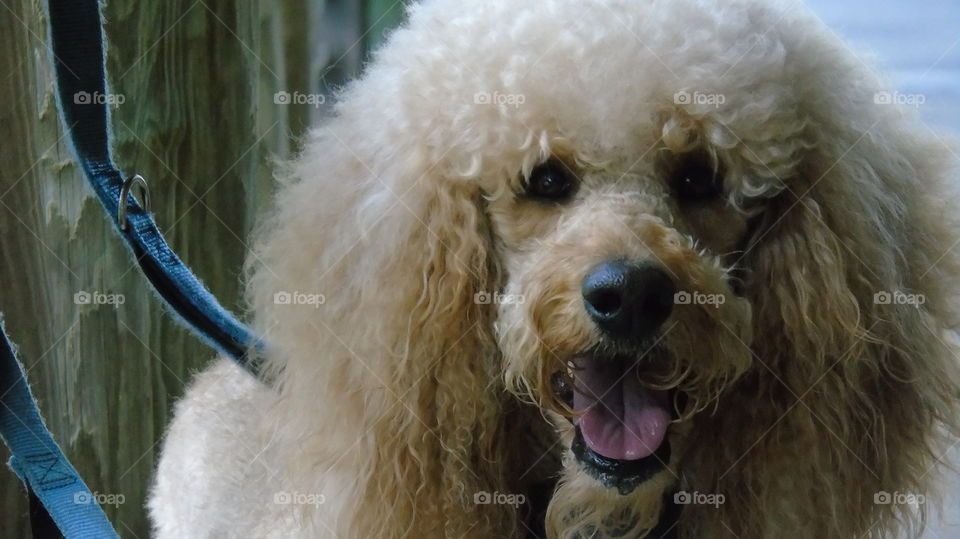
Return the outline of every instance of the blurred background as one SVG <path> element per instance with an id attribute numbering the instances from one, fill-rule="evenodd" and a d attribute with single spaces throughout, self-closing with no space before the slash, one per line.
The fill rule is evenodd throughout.
<path id="1" fill-rule="evenodd" d="M 192 375 L 212 358 L 213 353 L 165 315 L 106 220 L 65 147 L 54 101 L 43 4 L 34 0 L 3 0 L 0 21 L 0 123 L 9 135 L 0 148 L 0 281 L 5 284 L 0 303 L 8 330 L 17 344 L 49 426 L 92 490 L 119 502 L 104 508 L 123 537 L 150 536 L 143 503 L 170 410 Z M 112 110 L 115 161 L 122 169 L 140 173 L 149 180 L 157 221 L 176 250 L 228 309 L 242 313 L 240 275 L 251 227 L 271 195 L 273 163 L 290 157 L 305 129 L 321 120 L 330 108 L 332 92 L 360 72 L 369 54 L 404 16 L 404 3 L 387 0 L 311 1 L 169 0 L 107 3 L 105 9 L 110 87 L 124 100 Z M 858 50 L 863 58 L 889 74 L 894 89 L 921 102 L 916 111 L 932 130 L 960 130 L 960 2 L 945 0 L 872 2 L 865 0 L 810 0 L 806 3 Z M 0 537 L 28 537 L 27 511 L 23 490 L 11 472 L 0 474 Z M 960 499 L 950 499 L 951 521 L 935 525 L 928 538 L 960 538 Z"/>
<path id="2" fill-rule="evenodd" d="M 917 109 L 924 122 L 936 129 L 960 130 L 960 3 L 956 0 L 888 0 L 882 1 L 860 0 L 805 0 L 806 4 L 830 27 L 847 40 L 853 50 L 870 65 L 875 65 L 888 76 L 894 89 L 904 95 L 919 96 L 921 102 Z"/>

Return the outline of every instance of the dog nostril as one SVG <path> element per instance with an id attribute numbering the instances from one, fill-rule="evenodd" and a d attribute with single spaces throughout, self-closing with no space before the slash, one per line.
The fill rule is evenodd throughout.
<path id="1" fill-rule="evenodd" d="M 620 338 L 643 339 L 660 327 L 672 311 L 675 289 L 673 281 L 664 271 L 654 264 L 636 265 L 621 261 L 601 263 L 589 272 L 582 285 L 582 293 L 587 312 L 597 325 L 608 335 Z"/>
<path id="2" fill-rule="evenodd" d="M 597 313 L 605 315 L 614 315 L 620 309 L 622 302 L 620 294 L 617 291 L 603 290 L 598 291 L 598 292 L 591 294 L 586 298 L 588 302 Z"/>

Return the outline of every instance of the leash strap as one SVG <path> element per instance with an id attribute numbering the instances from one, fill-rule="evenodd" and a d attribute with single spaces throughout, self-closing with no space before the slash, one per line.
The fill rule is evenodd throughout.
<path id="1" fill-rule="evenodd" d="M 22 366 L 16 357 L 14 348 L 0 322 L 0 392 L 0 435 L 12 453 L 8 464 L 24 483 L 31 495 L 31 503 L 35 498 L 46 510 L 46 516 L 39 505 L 31 504 L 31 517 L 35 537 L 50 537 L 49 525 L 37 526 L 41 523 L 52 521 L 63 535 L 69 538 L 118 537 L 89 489 L 69 462 L 46 428 L 27 382 Z"/>
<path id="2" fill-rule="evenodd" d="M 149 200 L 145 181 L 138 174 L 126 180 L 112 162 L 109 147 L 109 114 L 100 8 L 98 0 L 47 0 L 47 6 L 52 52 L 54 58 L 57 102 L 75 156 L 98 199 L 154 289 L 178 319 L 221 353 L 229 356 L 254 374 L 261 344 L 252 331 L 226 311 L 169 247 L 149 213 Z M 30 495 L 31 522 L 35 538 L 49 536 L 54 526 L 67 538 L 118 537 L 91 493 L 47 430 L 13 347 L 0 323 L 0 435 L 11 451 L 10 466 L 25 484 Z M 134 186 L 143 188 L 143 206 L 130 194 Z"/>
<path id="3" fill-rule="evenodd" d="M 145 199 L 143 207 L 129 193 L 134 184 L 146 185 L 141 177 L 133 176 L 126 180 L 113 164 L 109 147 L 109 102 L 106 84 L 100 8 L 97 0 L 48 0 L 50 31 L 56 73 L 57 99 L 66 132 L 86 178 L 117 231 L 125 241 L 143 272 L 156 292 L 181 322 L 191 329 L 209 345 L 232 358 L 251 372 L 255 372 L 255 362 L 262 345 L 253 332 L 222 307 L 215 298 L 169 247 L 151 216 Z"/>

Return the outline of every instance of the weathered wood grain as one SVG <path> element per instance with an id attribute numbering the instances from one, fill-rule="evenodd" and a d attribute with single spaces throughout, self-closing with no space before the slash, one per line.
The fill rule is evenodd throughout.
<path id="1" fill-rule="evenodd" d="M 28 366 L 31 382 L 52 431 L 94 492 L 123 496 L 124 503 L 104 508 L 122 536 L 145 537 L 150 534 L 143 503 L 157 454 L 158 444 L 173 404 L 192 374 L 212 359 L 213 353 L 167 316 L 149 290 L 68 156 L 54 101 L 42 3 L 32 0 L 7 0 L 0 21 L 0 122 L 6 135 L 0 146 L 0 308 Z M 112 113 L 115 159 L 123 170 L 143 174 L 150 183 L 156 219 L 174 248 L 230 310 L 242 312 L 240 273 L 249 231 L 271 194 L 272 160 L 288 157 L 296 140 L 327 108 L 275 104 L 276 91 L 321 93 L 357 72 L 366 44 L 362 38 L 363 10 L 343 4 L 325 14 L 323 2 L 242 2 L 236 0 L 109 2 L 104 10 L 109 47 L 108 67 L 112 91 L 125 99 Z M 0 537 L 28 537 L 25 497 L 12 472 L 0 473 Z M 121 305 L 77 305 L 73 296 L 80 291 L 114 294 L 125 299 Z M 336 27 L 336 36 L 323 34 Z"/>

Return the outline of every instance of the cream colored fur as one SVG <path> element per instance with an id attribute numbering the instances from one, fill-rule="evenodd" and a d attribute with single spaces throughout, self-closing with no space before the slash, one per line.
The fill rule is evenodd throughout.
<path id="1" fill-rule="evenodd" d="M 518 495 L 551 476 L 562 476 L 546 524 L 553 537 L 605 536 L 620 528 L 637 537 L 657 521 L 665 492 L 723 493 L 722 505 L 685 505 L 678 527 L 681 537 L 881 537 L 917 534 L 933 501 L 944 443 L 956 442 L 958 418 L 957 282 L 956 164 L 944 142 L 899 108 L 875 102 L 887 85 L 798 3 L 751 0 L 540 0 L 536 2 L 435 0 L 412 6 L 408 25 L 395 32 L 359 81 L 344 90 L 333 118 L 305 139 L 302 155 L 285 171 L 274 209 L 260 231 L 250 261 L 249 294 L 257 328 L 270 344 L 266 374 L 275 384 L 261 387 L 224 359 L 200 374 L 175 411 L 149 504 L 158 537 L 520 537 L 525 533 L 527 505 L 475 503 L 482 492 Z M 570 414 L 550 386 L 555 375 L 567 375 L 570 357 L 596 342 L 599 334 L 583 311 L 580 284 L 588 268 L 611 257 L 658 260 L 674 275 L 680 289 L 728 298 L 722 306 L 676 305 L 662 340 L 674 361 L 651 371 L 649 383 L 679 389 L 691 398 L 669 436 L 675 451 L 668 468 L 625 497 L 602 486 L 569 457 Z M 680 208 L 665 181 L 673 164 L 691 152 L 704 154 L 724 171 L 725 200 L 699 209 Z M 551 155 L 576 171 L 581 185 L 573 201 L 557 207 L 520 198 L 524 176 Z M 918 506 L 873 503 L 876 493 L 921 493 L 927 502 Z M 277 303 L 276 293 L 322 294 L 322 306 Z M 881 292 L 923 295 L 923 305 L 874 302 Z M 730 289 L 732 267 L 745 268 L 742 297 Z M 522 301 L 491 303 L 476 300 L 494 292 L 522 296 Z M 683 99 L 682 94 L 723 96 L 723 103 Z"/>

